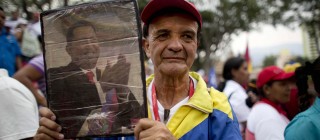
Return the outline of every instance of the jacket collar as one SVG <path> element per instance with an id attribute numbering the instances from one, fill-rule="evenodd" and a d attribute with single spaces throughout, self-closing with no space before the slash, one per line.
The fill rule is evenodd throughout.
<path id="1" fill-rule="evenodd" d="M 266 98 L 263 98 L 259 101 L 267 104 L 268 104 L 278 111 L 279 113 L 287 117 L 287 113 L 286 112 L 281 105 L 271 101 L 272 100 L 270 100 Z"/>
<path id="2" fill-rule="evenodd" d="M 214 107 L 213 106 L 213 100 L 209 93 L 205 82 L 200 75 L 195 72 L 189 72 L 189 76 L 190 76 L 196 80 L 197 80 L 197 85 L 194 86 L 196 87 L 195 90 L 194 95 L 190 98 L 187 104 L 187 105 L 205 113 L 212 113 Z M 154 75 L 152 75 L 148 77 L 146 81 L 147 87 L 149 87 L 154 77 Z"/>

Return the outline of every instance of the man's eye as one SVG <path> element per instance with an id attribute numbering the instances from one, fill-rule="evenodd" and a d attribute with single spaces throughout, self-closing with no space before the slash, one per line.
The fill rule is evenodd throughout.
<path id="1" fill-rule="evenodd" d="M 186 34 L 182 36 L 183 39 L 187 41 L 190 41 L 194 39 L 195 38 L 191 35 Z"/>
<path id="2" fill-rule="evenodd" d="M 167 34 L 161 34 L 156 37 L 156 38 L 160 40 L 164 40 L 168 38 L 170 36 Z"/>

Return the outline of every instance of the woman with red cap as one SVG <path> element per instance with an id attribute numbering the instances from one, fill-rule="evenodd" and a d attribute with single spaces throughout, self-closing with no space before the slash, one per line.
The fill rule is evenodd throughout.
<path id="1" fill-rule="evenodd" d="M 289 78 L 293 77 L 294 73 L 286 73 L 281 69 L 275 66 L 270 66 L 263 69 L 259 74 L 257 80 L 257 86 L 259 94 L 261 97 L 260 101 L 254 105 L 250 113 L 247 121 L 246 140 L 256 140 L 254 139 L 261 140 L 284 140 L 284 136 L 283 134 L 285 129 L 289 122 L 288 118 L 287 118 L 285 110 L 282 108 L 281 104 L 287 103 L 290 99 L 290 93 Z"/>

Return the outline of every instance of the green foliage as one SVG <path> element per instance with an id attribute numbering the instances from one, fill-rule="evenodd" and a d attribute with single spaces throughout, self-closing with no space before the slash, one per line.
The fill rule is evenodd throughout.
<path id="1" fill-rule="evenodd" d="M 0 3 L 1 6 L 4 7 L 6 12 L 10 12 L 18 10 L 20 10 L 21 13 L 25 13 L 28 20 L 32 19 L 32 12 L 41 12 L 43 11 L 51 8 L 51 1 L 53 0 L 2 0 Z M 47 8 L 44 7 L 46 6 Z"/>
<path id="2" fill-rule="evenodd" d="M 254 24 L 262 21 L 263 19 L 261 15 L 263 13 L 258 5 L 256 0 L 219 0 L 215 6 L 217 6 L 214 9 L 201 11 L 203 18 L 202 41 L 202 46 L 199 47 L 200 51 L 204 50 L 206 55 L 205 56 L 202 66 L 205 70 L 207 72 L 212 65 L 212 61 L 210 56 L 214 55 L 217 50 L 223 50 L 230 46 L 228 45 L 231 40 L 231 35 L 239 32 L 240 31 L 248 31 L 252 29 Z"/>
<path id="3" fill-rule="evenodd" d="M 203 18 L 203 23 L 201 43 L 200 47 L 198 49 L 198 56 L 200 52 L 205 52 L 205 56 L 196 60 L 196 68 L 204 68 L 207 73 L 212 64 L 211 56 L 214 55 L 217 50 L 223 50 L 231 46 L 228 45 L 231 40 L 231 35 L 236 34 L 241 31 L 249 31 L 259 26 L 259 23 L 265 23 L 275 25 L 281 24 L 284 25 L 289 26 L 294 22 L 298 22 L 299 24 L 303 24 L 307 26 L 309 30 L 309 35 L 316 38 L 316 44 L 319 45 L 318 37 L 314 30 L 320 30 L 320 0 L 189 0 L 197 5 Z M 16 7 L 20 7 L 30 20 L 32 11 L 41 11 L 51 9 L 51 5 L 58 5 L 63 6 L 92 1 L 98 1 L 96 0 L 58 0 L 60 1 L 52 0 L 1 0 L 0 3 L 1 6 L 10 10 Z M 149 0 L 137 0 L 140 11 L 141 12 Z M 210 7 L 205 9 L 201 7 Z"/>
<path id="4" fill-rule="evenodd" d="M 293 60 L 291 61 L 296 62 L 302 64 L 300 65 L 305 65 L 305 64 L 308 60 L 310 63 L 310 59 L 309 59 L 306 57 L 296 56 L 298 57 L 293 58 Z"/>
<path id="5" fill-rule="evenodd" d="M 137 0 L 138 6 L 141 13 L 144 7 L 145 7 L 149 0 Z"/>
<path id="6" fill-rule="evenodd" d="M 270 56 L 266 56 L 263 61 L 263 67 L 272 66 L 270 65 L 275 65 L 275 62 L 277 58 L 275 55 L 268 55 Z"/>

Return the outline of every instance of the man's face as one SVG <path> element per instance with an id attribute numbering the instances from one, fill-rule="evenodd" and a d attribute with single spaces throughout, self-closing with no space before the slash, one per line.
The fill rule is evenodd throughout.
<path id="1" fill-rule="evenodd" d="M 74 36 L 73 37 L 73 41 L 67 44 L 71 45 L 67 47 L 67 51 L 71 57 L 72 61 L 80 67 L 80 68 L 85 69 L 91 69 L 95 67 L 100 53 L 100 49 L 97 40 L 94 29 L 90 26 L 84 26 L 76 28 L 73 31 Z"/>
<path id="2" fill-rule="evenodd" d="M 4 25 L 5 19 L 5 13 L 4 12 L 0 10 L 0 29 L 2 29 Z"/>
<path id="3" fill-rule="evenodd" d="M 196 21 L 190 16 L 185 14 L 180 14 L 176 13 L 178 14 L 166 15 L 157 17 L 150 23 L 149 28 L 149 35 L 144 42 L 144 48 L 147 55 L 153 61 L 155 69 L 155 73 L 160 73 L 168 75 L 177 76 L 187 73 L 191 67 L 194 61 L 197 48 L 197 33 L 198 25 Z"/>

